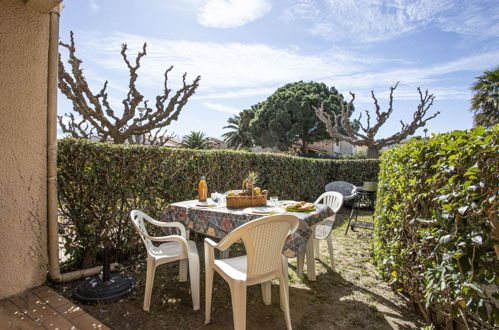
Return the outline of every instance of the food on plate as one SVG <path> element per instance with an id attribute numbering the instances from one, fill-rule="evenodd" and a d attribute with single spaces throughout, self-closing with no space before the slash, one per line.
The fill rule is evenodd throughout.
<path id="1" fill-rule="evenodd" d="M 309 203 L 302 201 L 300 202 L 298 202 L 287 205 L 285 207 L 286 210 L 299 211 L 310 211 L 315 210 L 315 207 L 313 203 Z"/>
<path id="2" fill-rule="evenodd" d="M 312 203 L 306 203 L 299 208 L 301 210 L 307 211 L 311 210 L 315 210 L 314 204 Z"/>

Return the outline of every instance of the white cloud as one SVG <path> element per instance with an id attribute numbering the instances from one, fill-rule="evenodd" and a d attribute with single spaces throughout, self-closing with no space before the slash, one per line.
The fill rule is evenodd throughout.
<path id="1" fill-rule="evenodd" d="M 272 94 L 279 86 L 277 85 L 273 87 L 253 88 L 224 91 L 220 92 L 207 93 L 194 97 L 197 99 L 229 99 L 249 97 L 258 96 L 267 96 Z"/>
<path id="2" fill-rule="evenodd" d="M 443 87 L 434 87 L 426 89 L 421 87 L 421 91 L 424 95 L 427 89 L 429 94 L 433 94 L 436 98 L 437 101 L 444 100 L 468 100 L 471 98 L 471 94 L 470 90 L 457 87 L 451 87 L 447 88 Z M 393 94 L 396 101 L 419 101 L 420 97 L 417 88 L 406 85 L 399 85 Z M 373 104 L 373 100 L 370 91 L 366 89 L 364 89 L 355 94 L 355 104 L 363 106 L 368 105 L 370 108 Z M 375 90 L 375 95 L 378 100 L 388 100 L 390 91 L 389 87 L 394 84 L 386 86 L 384 89 L 382 88 Z M 350 102 L 350 95 L 344 95 L 346 100 Z"/>
<path id="3" fill-rule="evenodd" d="M 361 0 L 357 1 L 327 0 L 324 5 L 319 6 L 319 2 L 314 2 L 310 0 L 295 0 L 292 6 L 284 10 L 282 17 L 286 20 L 302 20 L 310 22 L 310 32 L 315 35 L 334 40 L 346 39 L 356 42 L 365 43 L 391 39 L 413 31 L 420 30 L 430 26 L 436 26 L 444 31 L 476 36 L 499 36 L 499 7 L 494 0 L 443 0 L 439 1 L 429 0 L 400 0 L 396 1 L 384 0 Z"/>
<path id="4" fill-rule="evenodd" d="M 347 38 L 354 41 L 367 42 L 371 42 L 389 39 L 416 29 L 429 23 L 452 3 L 448 0 L 444 1 L 418 0 L 378 1 L 362 0 L 358 1 L 328 0 L 324 13 L 314 20 L 316 21 L 311 30 L 313 34 L 336 40 Z"/>
<path id="5" fill-rule="evenodd" d="M 270 2 L 266 0 L 208 0 L 204 1 L 194 0 L 193 3 L 198 6 L 201 6 L 198 11 L 197 19 L 200 24 L 207 27 L 222 28 L 229 28 L 238 27 L 261 18 L 270 12 L 271 8 Z"/>
<path id="6" fill-rule="evenodd" d="M 474 55 L 456 60 L 424 67 L 418 67 L 400 68 L 386 71 L 378 70 L 342 76 L 335 80 L 339 85 L 350 86 L 349 88 L 374 88 L 377 86 L 388 86 L 392 85 L 398 81 L 402 84 L 406 84 L 412 86 L 419 86 L 437 82 L 441 79 L 443 75 L 463 71 L 482 71 L 499 63 L 499 51 L 495 51 L 478 55 Z"/>
<path id="7" fill-rule="evenodd" d="M 439 17 L 437 20 L 439 26 L 443 31 L 454 32 L 467 36 L 486 37 L 499 37 L 499 5 L 495 2 L 483 1 L 476 3 L 470 3 L 460 4 L 455 12 L 449 15 Z M 488 3 L 492 5 L 485 10 L 482 6 Z"/>
<path id="8" fill-rule="evenodd" d="M 281 17 L 283 19 L 286 21 L 291 21 L 297 19 L 316 19 L 321 16 L 321 11 L 317 5 L 313 0 L 296 0 L 294 4 L 291 7 L 285 8 Z"/>
<path id="9" fill-rule="evenodd" d="M 241 109 L 240 109 L 224 105 L 224 104 L 209 102 L 202 102 L 202 105 L 210 109 L 211 109 L 222 112 L 233 114 L 237 114 L 243 110 Z"/>
<path id="10" fill-rule="evenodd" d="M 200 91 L 209 92 L 217 92 L 228 89 L 243 89 L 266 88 L 280 85 L 283 81 L 288 82 L 303 80 L 319 79 L 360 72 L 366 69 L 371 62 L 369 58 L 338 52 L 319 55 L 304 55 L 292 50 L 273 47 L 261 44 L 223 43 L 165 40 L 149 38 L 130 34 L 115 33 L 108 37 L 99 39 L 88 35 L 82 41 L 86 47 L 93 49 L 95 55 L 99 54 L 98 63 L 108 69 L 119 70 L 127 70 L 119 54 L 120 45 L 124 40 L 128 42 L 130 56 L 135 56 L 139 46 L 146 40 L 148 41 L 147 56 L 143 59 L 140 71 L 140 82 L 153 86 L 161 86 L 163 77 L 162 73 L 171 64 L 175 64 L 175 70 L 170 73 L 171 80 L 177 79 L 183 72 L 188 72 L 191 79 L 197 75 L 201 75 Z"/>
<path id="11" fill-rule="evenodd" d="M 89 5 L 91 10 L 95 12 L 96 12 L 100 10 L 100 6 L 93 0 L 89 0 Z"/>
<path id="12" fill-rule="evenodd" d="M 95 72 L 116 71 L 126 78 L 127 70 L 119 54 L 121 42 L 127 41 L 130 49 L 129 54 L 133 58 L 144 41 L 148 42 L 147 56 L 142 59 L 138 82 L 139 88 L 143 87 L 160 92 L 163 85 L 163 72 L 172 63 L 176 68 L 170 73 L 169 83 L 174 90 L 180 86 L 182 73 L 188 72 L 187 81 L 191 81 L 197 75 L 202 75 L 200 86 L 195 95 L 195 99 L 211 100 L 260 96 L 263 99 L 284 84 L 300 80 L 324 82 L 344 93 L 350 90 L 354 92 L 373 90 L 383 92 L 398 81 L 409 89 L 411 95 L 417 98 L 416 87 L 428 88 L 439 97 L 437 90 L 441 90 L 446 98 L 463 98 L 463 92 L 458 91 L 459 82 L 454 83 L 446 75 L 452 73 L 467 71 L 473 72 L 485 70 L 499 63 L 499 50 L 426 66 L 422 66 L 397 60 L 372 58 L 350 52 L 332 51 L 314 55 L 304 55 L 295 50 L 273 47 L 261 44 L 222 43 L 167 40 L 120 33 L 114 33 L 99 39 L 95 34 L 85 35 L 80 33 L 77 41 L 80 48 L 91 49 L 96 62 Z M 115 89 L 121 90 L 120 86 L 127 90 L 127 80 L 117 81 L 109 80 Z M 218 103 L 212 103 L 211 108 L 221 111 Z M 233 113 L 236 109 L 226 108 L 225 112 Z M 468 93 L 467 85 L 464 89 Z"/>

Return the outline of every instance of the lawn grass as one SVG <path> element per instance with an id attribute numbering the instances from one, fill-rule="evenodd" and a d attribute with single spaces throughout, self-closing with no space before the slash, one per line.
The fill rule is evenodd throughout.
<path id="1" fill-rule="evenodd" d="M 315 260 L 317 281 L 308 281 L 306 274 L 306 263 L 303 278 L 296 275 L 296 259 L 289 259 L 290 306 L 293 329 L 412 329 L 421 326 L 420 319 L 405 299 L 393 292 L 386 283 L 381 280 L 370 260 L 370 245 L 373 232 L 363 229 L 344 235 L 350 209 L 344 209 L 337 216 L 335 227 L 333 231 L 334 261 L 331 265 L 326 243 L 321 241 L 321 256 Z M 193 312 L 188 283 L 178 283 L 178 264 L 161 265 L 157 270 L 152 297 L 150 312 L 142 312 L 145 275 L 145 255 L 137 258 L 124 265 L 123 272 L 132 276 L 136 281 L 137 287 L 132 294 L 118 302 L 105 304 L 85 305 L 75 302 L 90 314 L 114 329 L 230 329 L 233 325 L 230 292 L 227 283 L 215 274 L 213 298 L 212 323 L 204 326 L 204 269 L 202 247 L 202 239 L 198 243 L 201 261 L 201 310 Z M 279 307 L 279 292 L 277 282 L 272 284 L 272 303 L 269 307 L 263 304 L 260 286 L 248 287 L 247 314 L 247 329 L 285 329 L 284 316 Z M 52 287 L 71 300 L 72 288 L 80 282 L 74 282 L 63 284 L 52 284 Z M 359 220 L 372 221 L 371 212 L 363 211 Z"/>

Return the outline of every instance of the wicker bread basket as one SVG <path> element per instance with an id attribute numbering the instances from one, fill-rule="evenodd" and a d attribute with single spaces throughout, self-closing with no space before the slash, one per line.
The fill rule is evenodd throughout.
<path id="1" fill-rule="evenodd" d="M 267 195 L 265 194 L 260 194 L 262 195 L 246 196 L 227 196 L 226 199 L 226 207 L 229 208 L 243 208 L 257 206 L 265 206 L 267 201 Z"/>

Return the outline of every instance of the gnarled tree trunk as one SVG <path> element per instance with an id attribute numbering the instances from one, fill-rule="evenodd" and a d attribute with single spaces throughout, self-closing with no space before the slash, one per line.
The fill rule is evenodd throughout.
<path id="1" fill-rule="evenodd" d="M 369 147 L 367 153 L 367 158 L 370 159 L 378 159 L 380 154 L 378 149 L 374 147 Z"/>

